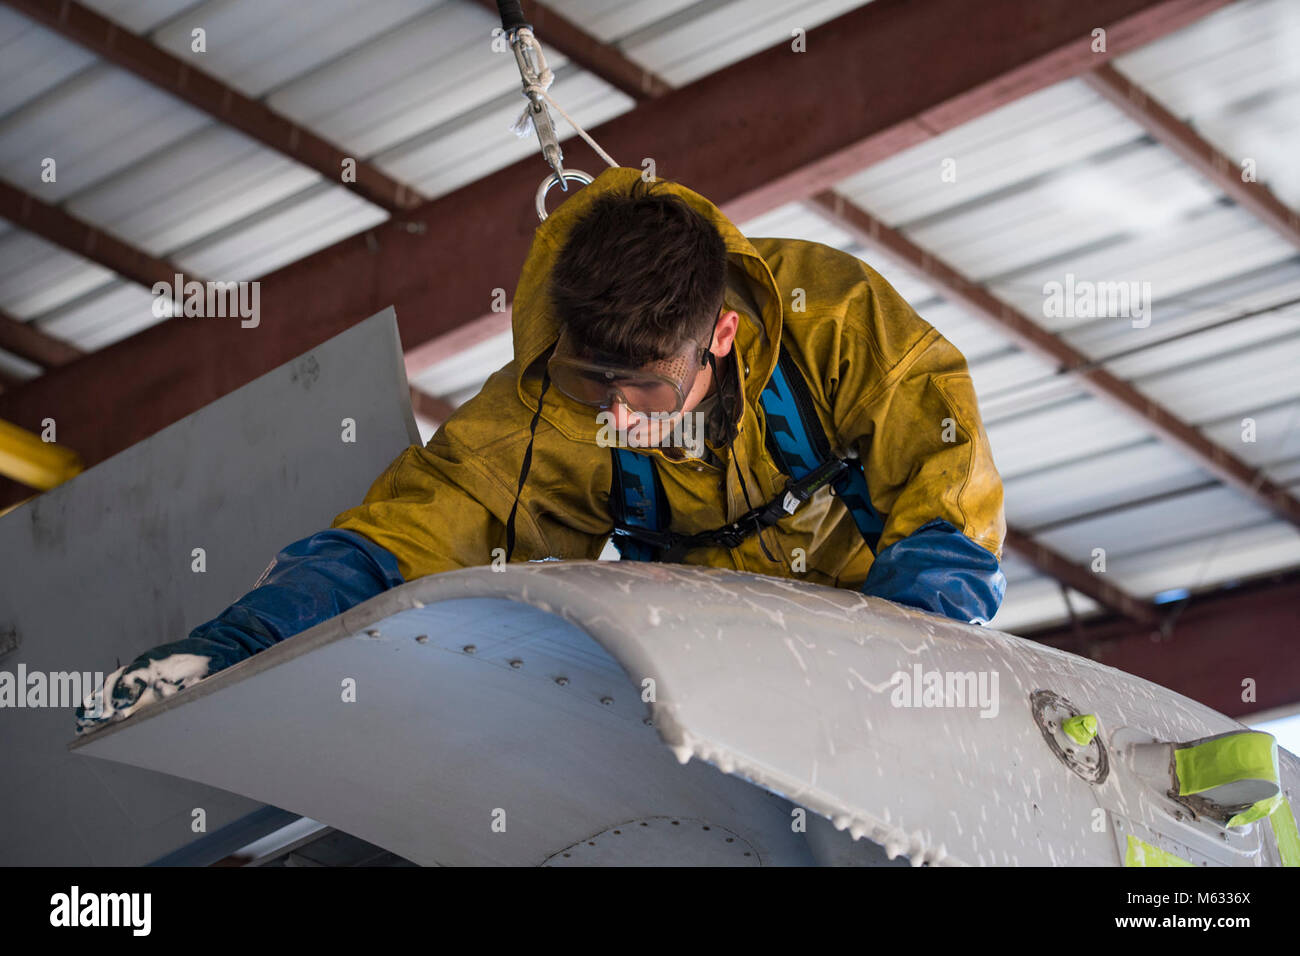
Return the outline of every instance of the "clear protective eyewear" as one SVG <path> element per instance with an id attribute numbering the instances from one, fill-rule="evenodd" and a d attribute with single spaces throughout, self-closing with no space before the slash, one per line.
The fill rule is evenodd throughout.
<path id="1" fill-rule="evenodd" d="M 614 358 L 593 352 L 583 353 L 573 347 L 566 334 L 562 336 L 548 365 L 550 380 L 562 393 L 582 404 L 606 410 L 620 403 L 634 413 L 672 415 L 681 411 L 701 369 L 706 367 L 711 344 L 703 346 L 693 340 L 687 340 L 673 355 L 636 367 L 629 367 Z"/>

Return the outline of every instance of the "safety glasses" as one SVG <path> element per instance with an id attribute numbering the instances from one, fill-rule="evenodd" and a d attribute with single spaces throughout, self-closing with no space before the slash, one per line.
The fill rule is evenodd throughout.
<path id="1" fill-rule="evenodd" d="M 680 411 L 700 371 L 706 364 L 710 346 L 703 346 L 689 339 L 674 355 L 637 367 L 629 367 L 607 356 L 578 350 L 564 334 L 547 366 L 551 381 L 562 393 L 581 404 L 604 409 L 620 404 L 635 412 L 645 414 L 672 415 Z"/>

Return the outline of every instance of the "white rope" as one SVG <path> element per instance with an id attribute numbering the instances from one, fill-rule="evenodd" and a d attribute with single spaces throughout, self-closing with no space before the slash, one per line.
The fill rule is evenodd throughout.
<path id="1" fill-rule="evenodd" d="M 531 30 L 522 27 L 518 32 L 518 36 L 528 49 L 535 53 L 538 69 L 538 82 L 524 86 L 524 94 L 536 94 L 549 103 L 610 167 L 618 167 L 619 165 L 550 95 L 548 91 L 554 80 L 554 75 L 548 66 L 540 45 L 536 42 Z M 534 133 L 531 100 L 511 128 L 516 135 L 522 138 Z"/>

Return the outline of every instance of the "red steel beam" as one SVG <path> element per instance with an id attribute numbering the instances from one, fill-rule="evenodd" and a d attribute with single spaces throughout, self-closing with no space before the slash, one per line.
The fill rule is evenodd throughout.
<path id="1" fill-rule="evenodd" d="M 63 365 L 85 354 L 77 347 L 52 336 L 35 327 L 32 323 L 22 321 L 0 311 L 0 348 L 47 369 Z"/>
<path id="2" fill-rule="evenodd" d="M 1237 162 L 1212 145 L 1186 123 L 1176 117 L 1144 89 L 1107 64 L 1084 76 L 1088 85 L 1145 129 L 1152 137 L 1172 151 L 1236 202 L 1264 222 L 1295 247 L 1300 249 L 1300 215 L 1284 204 L 1262 182 L 1242 180 L 1243 171 Z"/>
<path id="3" fill-rule="evenodd" d="M 805 53 L 783 44 L 650 101 L 596 129 L 597 138 L 610 153 L 635 169 L 644 157 L 655 157 L 659 175 L 675 179 L 713 199 L 736 221 L 810 195 L 882 158 L 1036 90 L 1095 68 L 1102 59 L 1135 48 L 1225 5 L 1228 0 L 1098 0 L 1085 6 L 1070 0 L 930 0 L 877 0 L 807 33 Z M 404 218 L 428 225 L 423 234 L 393 222 L 334 245 L 264 277 L 261 290 L 262 320 L 255 330 L 215 319 L 171 319 L 75 362 L 76 379 L 59 369 L 0 397 L 0 416 L 23 425 L 57 412 L 63 432 L 90 466 L 300 354 L 387 305 L 395 305 L 405 348 L 411 350 L 491 311 L 495 288 L 512 289 L 537 225 L 531 199 L 546 167 L 530 157 L 415 209 Z M 572 165 L 600 168 L 589 148 L 574 137 L 563 145 Z M 1107 53 L 1092 53 L 1092 30 L 1108 30 Z"/>
<path id="4" fill-rule="evenodd" d="M 422 203 L 423 197 L 378 169 L 196 67 L 74 0 L 3 0 L 14 9 L 101 57 L 284 155 L 321 173 L 326 179 L 347 188 L 390 212 L 404 211 Z M 344 159 L 356 161 L 356 182 L 342 182 Z"/>
<path id="5" fill-rule="evenodd" d="M 992 324 L 999 326 L 1026 349 L 1057 365 L 1062 373 L 1075 375 L 1089 391 L 1142 421 L 1160 437 L 1194 457 L 1199 465 L 1293 525 L 1300 527 L 1300 501 L 1285 488 L 1198 431 L 1195 427 L 1107 370 L 1099 367 L 1087 356 L 908 239 L 838 194 L 827 190 L 809 200 L 809 205 L 860 239 L 923 274 L 946 296 Z"/>
<path id="6" fill-rule="evenodd" d="M 158 281 L 173 285 L 174 275 L 182 270 L 165 260 L 152 256 L 114 236 L 60 209 L 0 181 L 0 217 L 64 249 L 98 264 L 129 280 L 150 288 Z"/>
<path id="7" fill-rule="evenodd" d="M 1160 627 L 1161 616 L 1154 605 L 1131 595 L 1024 533 L 1008 526 L 1004 545 L 1043 573 L 1093 600 L 1101 606 L 1121 616 L 1128 621 L 1148 629 Z"/>
<path id="8" fill-rule="evenodd" d="M 1077 628 L 1068 625 L 1022 635 L 1085 656 L 1165 686 L 1230 716 L 1238 717 L 1300 702 L 1300 654 L 1296 654 L 1296 609 L 1300 604 L 1300 576 L 1293 575 L 1288 579 L 1254 583 L 1191 598 L 1182 608 L 1168 634 L 1122 621 L 1088 624 Z M 1242 700 L 1247 687 L 1253 687 L 1256 700 Z"/>
<path id="9" fill-rule="evenodd" d="M 605 43 L 546 5 L 529 0 L 521 0 L 522 12 L 534 29 L 534 34 L 544 50 L 554 49 L 611 85 L 637 100 L 658 97 L 672 88 L 655 73 L 635 63 L 613 45 Z M 478 0 L 480 5 L 494 14 L 498 13 L 497 0 Z"/>

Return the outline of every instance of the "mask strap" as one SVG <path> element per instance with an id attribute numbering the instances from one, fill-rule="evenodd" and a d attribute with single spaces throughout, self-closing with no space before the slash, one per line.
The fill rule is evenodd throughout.
<path id="1" fill-rule="evenodd" d="M 534 441 L 542 409 L 542 403 L 550 382 L 548 366 L 544 366 L 540 393 L 537 408 L 531 421 L 529 442 L 525 450 L 515 498 L 508 519 L 506 529 L 506 552 L 505 561 L 509 563 L 516 543 L 515 522 L 521 494 L 530 468 Z"/>

